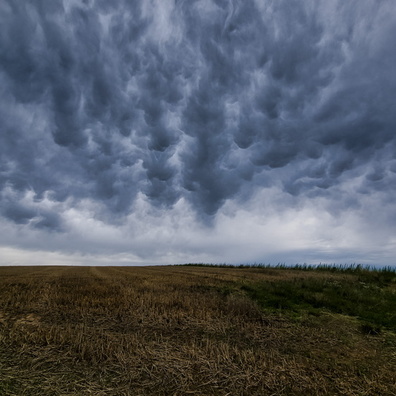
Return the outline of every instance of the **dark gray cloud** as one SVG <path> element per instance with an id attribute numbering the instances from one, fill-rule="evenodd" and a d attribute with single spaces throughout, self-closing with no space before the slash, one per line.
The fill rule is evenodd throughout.
<path id="1" fill-rule="evenodd" d="M 137 202 L 143 197 L 155 210 L 171 211 L 180 200 L 189 204 L 198 218 L 211 225 L 227 202 L 234 201 L 243 206 L 256 192 L 277 187 L 284 195 L 285 208 L 322 197 L 330 201 L 327 210 L 332 213 L 358 207 L 360 198 L 381 190 L 381 201 L 387 202 L 395 193 L 396 146 L 395 139 L 396 52 L 394 48 L 396 6 L 392 0 L 372 1 L 228 1 L 222 0 L 170 1 L 18 1 L 4 0 L 0 8 L 0 180 L 1 216 L 21 226 L 66 232 L 68 209 L 88 206 L 91 217 L 109 224 L 122 224 L 136 209 Z"/>

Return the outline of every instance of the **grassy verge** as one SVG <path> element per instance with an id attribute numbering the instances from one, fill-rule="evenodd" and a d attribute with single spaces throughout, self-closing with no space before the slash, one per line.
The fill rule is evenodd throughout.
<path id="1" fill-rule="evenodd" d="M 328 312 L 342 314 L 358 318 L 362 323 L 362 330 L 372 334 L 377 334 L 383 329 L 396 331 L 396 269 L 389 267 L 377 269 L 373 267 L 358 265 L 320 265 L 316 266 L 298 265 L 289 267 L 281 264 L 274 266 L 260 264 L 233 266 L 225 264 L 197 264 L 198 267 L 202 267 L 246 269 L 260 269 L 264 271 L 283 270 L 285 274 L 291 271 L 302 272 L 321 273 L 325 276 L 306 277 L 288 276 L 275 282 L 271 279 L 240 285 L 227 286 L 220 291 L 227 294 L 235 291 L 238 287 L 267 311 L 280 312 L 294 316 L 307 314 L 318 315 L 322 312 Z M 186 264 L 193 267 L 193 264 Z"/>
<path id="2" fill-rule="evenodd" d="M 396 295 L 393 281 L 388 283 L 373 277 L 369 277 L 365 274 L 362 278 L 348 277 L 333 279 L 320 278 L 302 279 L 293 279 L 288 281 L 262 282 L 240 287 L 263 308 L 298 314 L 305 313 L 318 314 L 323 311 L 342 314 L 359 318 L 367 331 L 378 332 L 383 328 L 396 331 Z"/>

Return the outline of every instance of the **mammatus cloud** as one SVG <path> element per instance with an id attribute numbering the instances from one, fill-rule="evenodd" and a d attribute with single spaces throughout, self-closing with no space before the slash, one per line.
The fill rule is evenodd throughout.
<path id="1" fill-rule="evenodd" d="M 396 52 L 394 48 L 396 6 L 393 1 L 225 1 L 220 0 L 182 1 L 3 1 L 0 11 L 0 210 L 3 231 L 9 233 L 1 245 L 46 251 L 40 240 L 46 234 L 54 251 L 95 256 L 126 254 L 132 262 L 190 260 L 246 261 L 298 257 L 317 260 L 359 258 L 358 246 L 365 243 L 364 255 L 374 254 L 371 261 L 390 262 L 377 252 L 395 252 L 395 217 L 396 157 L 395 136 Z M 243 230 L 243 234 L 229 234 L 232 228 Z M 343 226 L 345 237 L 338 237 Z M 300 235 L 293 239 L 290 230 Z"/>

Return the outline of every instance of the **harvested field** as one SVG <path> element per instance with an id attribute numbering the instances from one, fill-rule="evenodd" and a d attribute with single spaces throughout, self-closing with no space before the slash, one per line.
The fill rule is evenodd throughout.
<path id="1" fill-rule="evenodd" d="M 396 395 L 396 341 L 395 312 L 390 309 L 395 300 L 395 279 L 353 273 L 260 268 L 228 268 L 181 266 L 157 267 L 0 267 L 0 395 L 11 395 L 271 395 Z M 350 301 L 356 296 L 356 301 L 351 306 L 341 303 L 342 299 Z M 360 306 L 367 304 L 365 313 Z M 341 296 L 339 303 L 335 295 Z"/>

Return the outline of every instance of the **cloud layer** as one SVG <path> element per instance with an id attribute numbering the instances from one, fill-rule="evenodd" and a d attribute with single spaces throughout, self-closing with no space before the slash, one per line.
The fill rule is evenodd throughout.
<path id="1" fill-rule="evenodd" d="M 0 204 L 1 226 L 8 235 L 1 245 L 44 251 L 49 248 L 39 242 L 44 234 L 56 252 L 101 255 L 129 254 L 131 262 L 170 261 L 192 257 L 221 260 L 265 260 L 274 254 L 282 261 L 292 257 L 337 260 L 358 255 L 358 246 L 366 242 L 365 255 L 374 255 L 371 261 L 385 262 L 395 249 L 396 213 L 394 201 L 396 186 L 396 51 L 394 47 L 396 6 L 393 0 L 313 1 L 260 0 L 140 1 L 4 1 L 0 9 Z M 245 231 L 237 237 L 226 230 L 233 227 Z M 265 242 L 273 229 L 279 241 Z M 227 254 L 235 246 L 246 253 Z M 344 239 L 337 237 L 337 229 L 344 229 Z M 295 230 L 295 243 L 288 229 Z"/>

